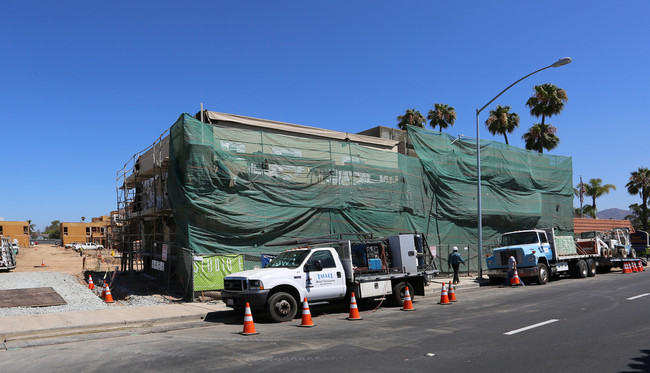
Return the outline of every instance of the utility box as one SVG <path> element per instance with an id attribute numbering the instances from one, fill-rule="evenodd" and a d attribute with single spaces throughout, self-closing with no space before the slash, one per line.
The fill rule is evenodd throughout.
<path id="1" fill-rule="evenodd" d="M 417 262 L 417 253 L 415 243 L 415 235 L 411 234 L 406 234 L 402 235 L 389 237 L 389 246 L 392 260 L 391 264 L 393 268 L 398 268 L 406 272 L 417 272 L 418 267 Z"/>

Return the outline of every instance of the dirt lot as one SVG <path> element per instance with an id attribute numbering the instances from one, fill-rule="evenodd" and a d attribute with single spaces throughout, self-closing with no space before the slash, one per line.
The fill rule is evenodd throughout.
<path id="1" fill-rule="evenodd" d="M 112 256 L 110 250 L 86 251 L 83 258 L 78 252 L 71 249 L 67 249 L 57 246 L 40 244 L 31 247 L 21 248 L 17 257 L 16 268 L 12 271 L 17 272 L 27 272 L 50 271 L 60 272 L 70 274 L 76 276 L 79 280 L 83 280 L 83 275 L 84 271 L 104 272 L 108 270 L 113 271 L 115 267 L 120 265 L 120 258 Z M 85 258 L 85 269 L 84 266 L 84 256 Z"/>

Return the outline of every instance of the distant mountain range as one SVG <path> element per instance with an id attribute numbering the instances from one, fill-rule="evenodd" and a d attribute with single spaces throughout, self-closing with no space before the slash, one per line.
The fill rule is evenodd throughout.
<path id="1" fill-rule="evenodd" d="M 600 219 L 610 219 L 621 220 L 625 218 L 627 216 L 632 214 L 632 212 L 631 211 L 615 208 L 609 208 L 611 209 L 607 209 L 600 211 L 598 211 L 596 215 Z"/>

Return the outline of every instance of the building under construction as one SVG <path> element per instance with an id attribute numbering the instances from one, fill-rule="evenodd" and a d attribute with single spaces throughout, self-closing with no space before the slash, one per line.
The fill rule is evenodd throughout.
<path id="1" fill-rule="evenodd" d="M 418 232 L 424 234 L 438 256 L 443 256 L 445 245 L 462 245 L 475 253 L 477 240 L 476 163 L 476 139 L 455 138 L 443 133 L 412 127 L 405 131 L 381 127 L 355 134 L 202 110 L 194 117 L 184 114 L 149 147 L 134 155 L 117 174 L 118 214 L 112 230 L 123 254 L 123 270 L 141 271 L 163 281 L 180 285 L 188 293 L 219 288 L 218 280 L 208 275 L 259 266 L 265 255 L 275 252 L 269 245 L 275 242 L 338 233 L 368 233 L 381 236 Z M 483 139 L 481 144 L 483 227 L 484 242 L 490 243 L 503 232 L 534 227 L 553 227 L 570 235 L 573 229 L 573 195 L 571 158 L 537 153 Z"/>

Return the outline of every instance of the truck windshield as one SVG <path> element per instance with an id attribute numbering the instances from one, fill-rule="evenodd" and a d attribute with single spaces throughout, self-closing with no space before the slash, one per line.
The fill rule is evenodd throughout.
<path id="1" fill-rule="evenodd" d="M 538 243 L 538 237 L 536 232 L 519 232 L 517 233 L 509 234 L 502 236 L 501 246 L 508 246 L 517 245 Z"/>
<path id="2" fill-rule="evenodd" d="M 280 268 L 293 268 L 297 267 L 302 264 L 309 252 L 308 250 L 294 250 L 292 251 L 286 251 L 280 254 L 271 261 L 266 267 L 267 268 L 271 267 Z"/>

